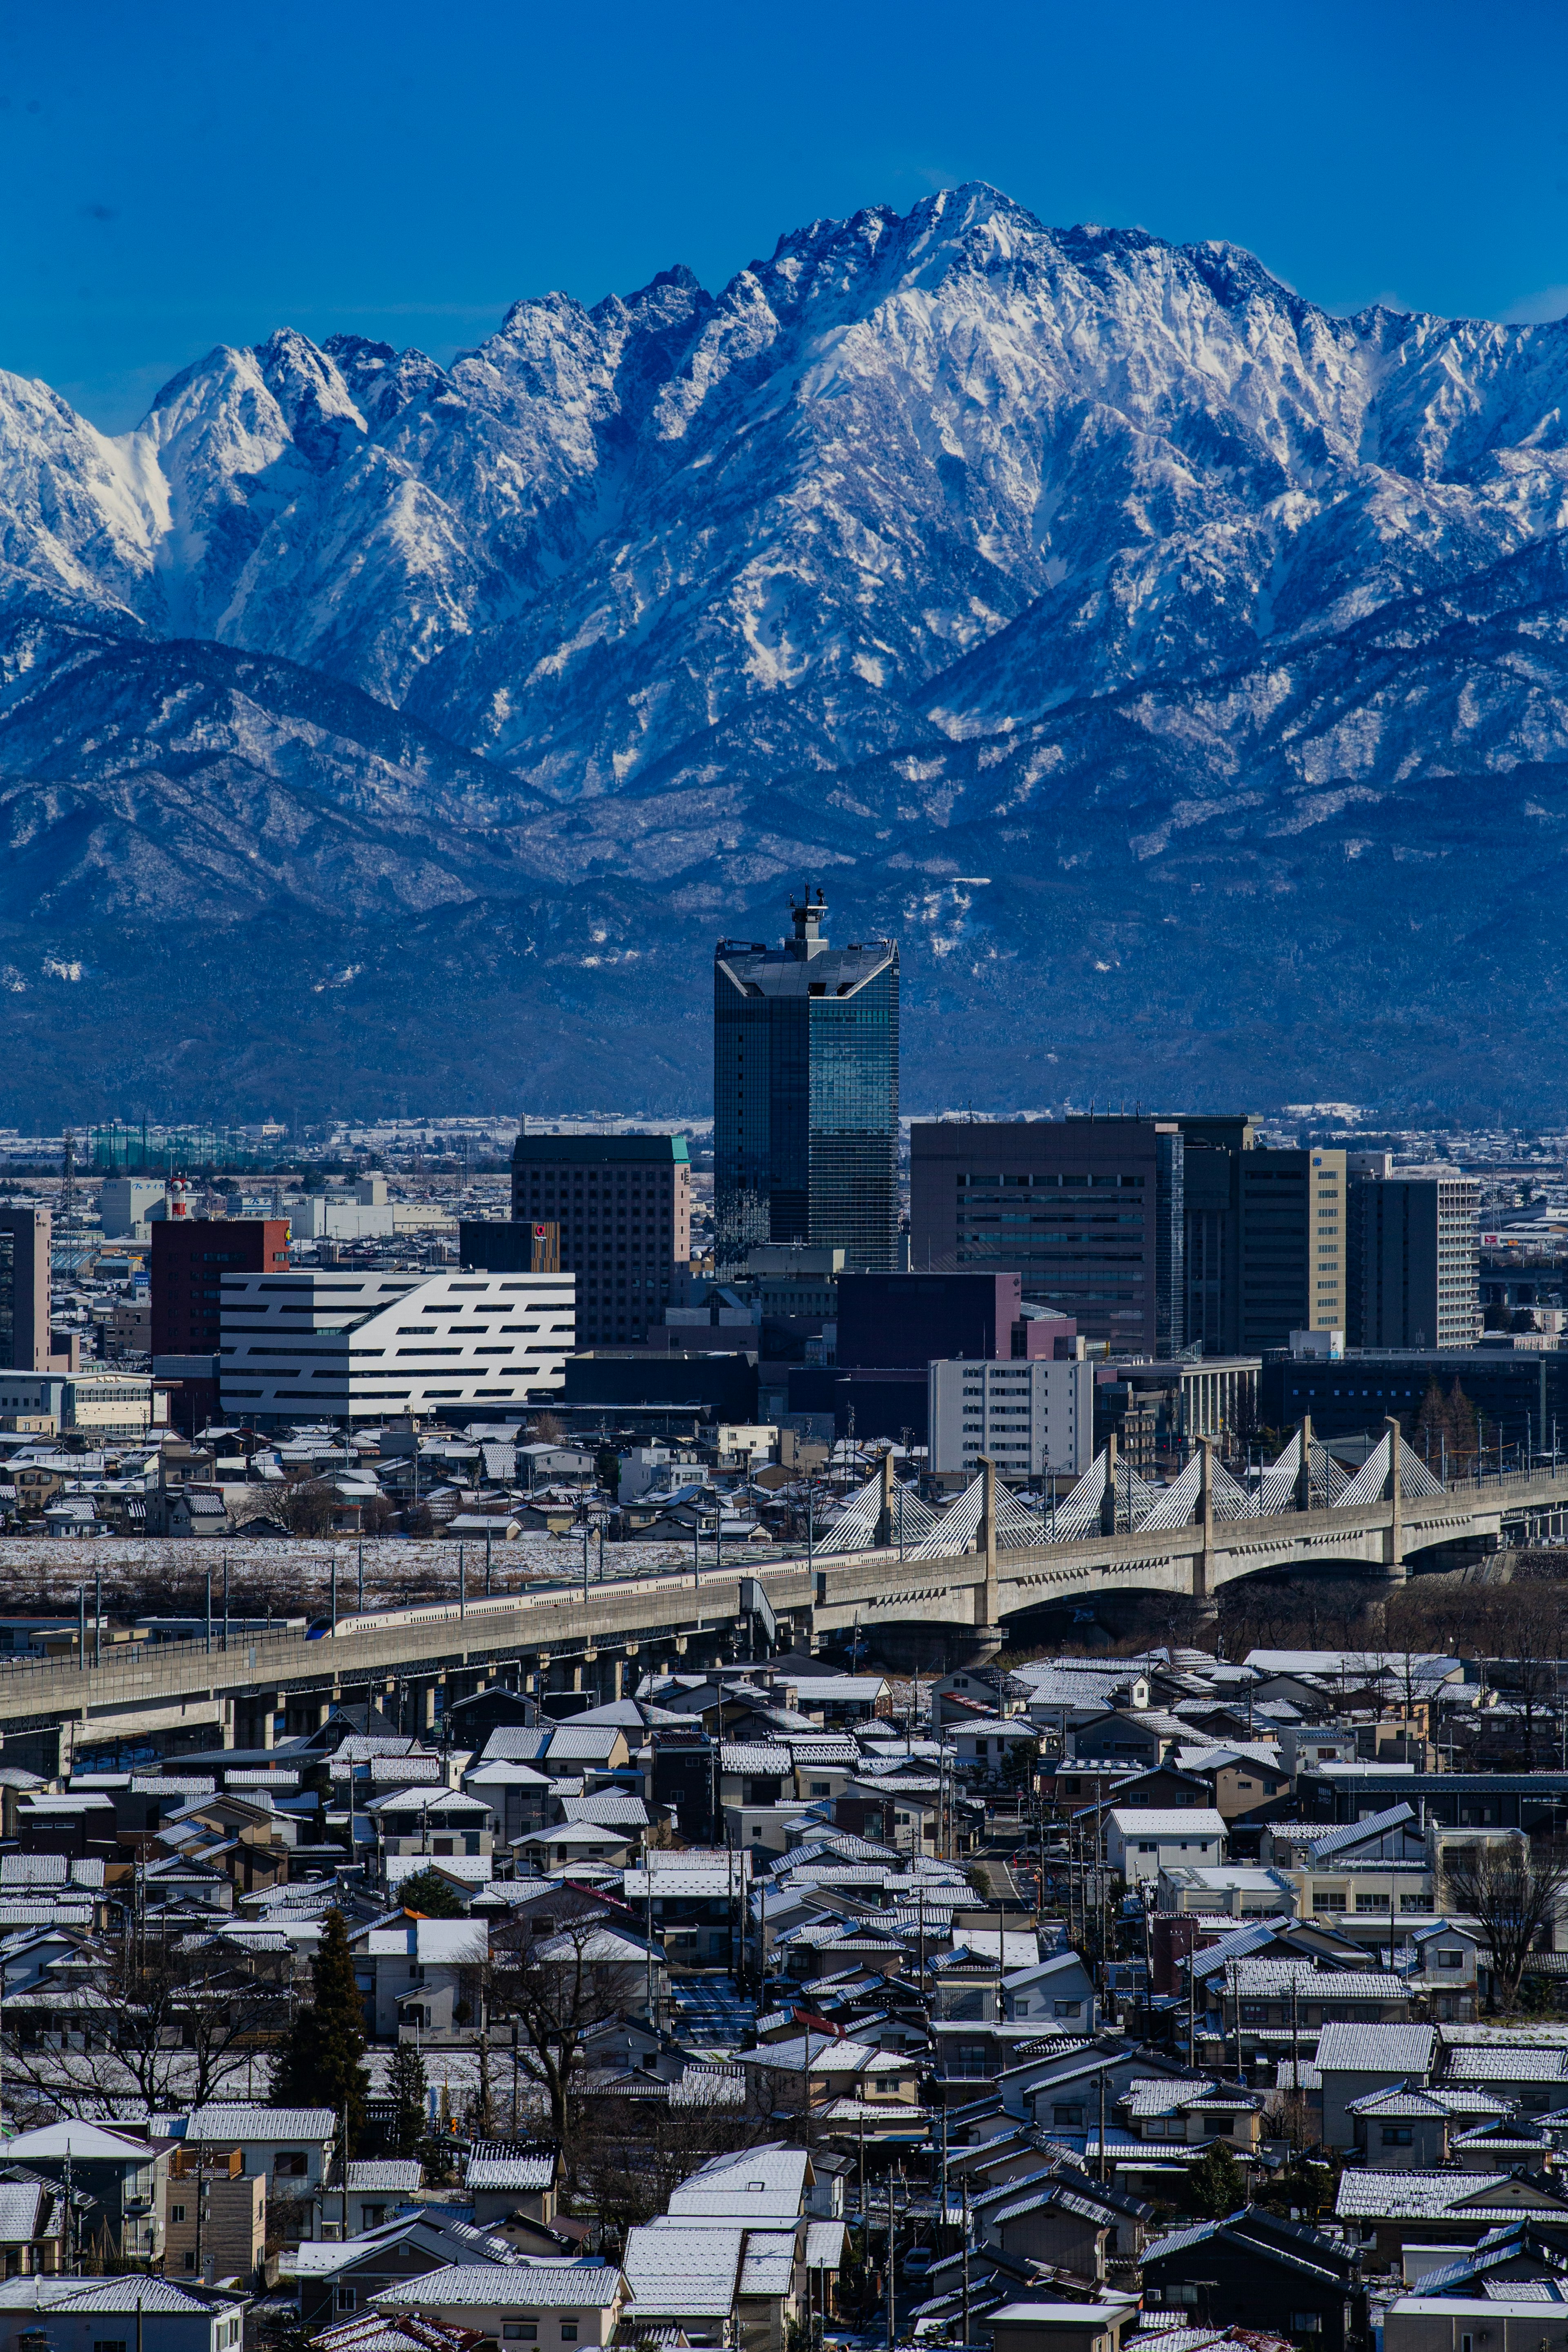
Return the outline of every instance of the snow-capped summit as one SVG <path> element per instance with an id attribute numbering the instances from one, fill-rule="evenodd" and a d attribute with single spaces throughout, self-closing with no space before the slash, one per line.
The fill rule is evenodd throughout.
<path id="1" fill-rule="evenodd" d="M 1089 954 L 1108 856 L 1133 861 L 1105 904 L 1123 909 L 1220 827 L 1249 890 L 1301 898 L 1313 857 L 1363 860 L 1375 806 L 1397 891 L 1432 849 L 1458 778 L 1533 778 L 1521 839 L 1555 841 L 1551 786 L 1568 733 L 1555 671 L 1568 491 L 1568 328 L 1322 311 L 1234 245 L 1173 246 L 1141 229 L 1050 226 L 978 183 L 800 226 L 711 294 L 681 265 L 590 307 L 559 289 L 517 299 L 495 333 L 448 364 L 344 333 L 320 346 L 284 327 L 253 350 L 214 350 L 167 383 L 133 433 L 108 439 L 41 385 L 0 376 L 0 774 L 131 793 L 100 843 L 182 777 L 186 839 L 201 796 L 253 764 L 330 814 L 268 814 L 293 844 L 277 870 L 211 849 L 224 906 L 333 901 L 305 872 L 371 871 L 381 843 L 389 891 L 446 905 L 660 876 L 670 889 L 741 900 L 804 853 L 856 866 L 873 897 L 990 866 L 1077 877 L 1049 920 L 1085 976 L 1088 1039 L 1124 953 Z M 121 903 L 196 908 L 204 885 L 174 879 L 166 830 L 157 855 L 128 856 Z M 29 802 L 29 855 L 42 876 L 56 821 Z M 93 907 L 114 860 L 69 852 Z M 950 989 L 967 954 L 946 932 L 933 968 Z M 422 864 L 404 872 L 406 824 L 424 829 Z"/>

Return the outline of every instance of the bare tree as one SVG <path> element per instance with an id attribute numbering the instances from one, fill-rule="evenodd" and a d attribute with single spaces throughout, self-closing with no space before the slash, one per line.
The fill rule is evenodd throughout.
<path id="1" fill-rule="evenodd" d="M 151 2110 L 206 2104 L 228 2085 L 248 2053 L 267 2053 L 288 2024 L 288 1994 L 281 1983 L 247 1971 L 212 1938 L 185 1935 L 172 1942 L 130 1934 L 106 1949 L 94 1984 L 72 1995 L 81 2047 L 53 2047 L 29 2032 L 28 2011 L 15 2000 L 6 2005 L 4 2068 L 9 2090 L 29 2094 L 41 2105 L 69 2112 L 78 2096 L 113 2095 L 142 2100 Z"/>
<path id="2" fill-rule="evenodd" d="M 1554 1920 L 1568 1885 L 1568 1848 L 1542 1842 L 1534 1850 L 1522 1833 L 1501 1840 L 1490 1840 L 1447 1851 L 1443 1868 L 1451 1905 L 1476 1918 L 1490 1949 L 1494 1982 L 1500 1985 L 1504 2009 L 1513 2008 L 1527 1959 L 1542 1933 Z"/>
<path id="3" fill-rule="evenodd" d="M 332 1486 L 325 1481 L 306 1477 L 291 1482 L 275 1505 L 277 1517 L 294 1537 L 318 1538 L 331 1530 L 336 1498 Z"/>
<path id="4" fill-rule="evenodd" d="M 603 1912 L 564 1918 L 549 1933 L 532 1936 L 524 1931 L 494 1954 L 489 1970 L 488 2004 L 492 2018 L 515 2020 L 519 2029 L 519 2072 L 538 2084 L 548 2099 L 552 2134 L 563 2147 L 576 2068 L 586 2039 L 597 2028 L 644 2004 L 644 1972 L 622 1958 L 622 1937 Z"/>
<path id="5" fill-rule="evenodd" d="M 670 2105 L 661 2098 L 633 2099 L 611 2095 L 580 2101 L 572 2126 L 577 2175 L 591 2198 L 607 2245 L 621 2251 L 628 2230 L 664 2211 L 674 2190 L 703 2163 L 719 2155 L 738 2153 L 779 2136 L 770 2092 L 761 2111 L 748 2084 L 737 2100 L 716 2096 L 711 2103 Z M 733 2078 L 716 2074 L 715 2084 L 722 2092 Z"/>

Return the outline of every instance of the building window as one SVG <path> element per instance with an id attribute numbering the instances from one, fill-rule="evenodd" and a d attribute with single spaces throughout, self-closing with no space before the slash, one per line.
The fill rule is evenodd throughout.
<path id="1" fill-rule="evenodd" d="M 340 2285 L 336 2290 L 336 2309 L 341 2313 L 353 2313 L 357 2308 L 357 2291 L 352 2285 Z"/>
<path id="2" fill-rule="evenodd" d="M 1413 2127 L 1409 2126 L 1385 2125 L 1382 2127 L 1381 2138 L 1383 2147 L 1406 2147 L 1413 2146 Z"/>

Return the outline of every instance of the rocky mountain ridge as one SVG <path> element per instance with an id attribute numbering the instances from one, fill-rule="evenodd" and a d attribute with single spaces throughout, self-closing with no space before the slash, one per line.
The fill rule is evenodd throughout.
<path id="1" fill-rule="evenodd" d="M 215 1103 L 306 1108 L 456 1098 L 689 1107 L 706 1099 L 707 958 L 716 929 L 777 930 L 783 889 L 811 872 L 853 930 L 894 930 L 906 941 L 906 1093 L 915 1103 L 1349 1098 L 1435 1109 L 1546 1108 L 1560 1091 L 1546 1045 L 1561 990 L 1568 329 L 1320 311 L 1232 247 L 1173 247 L 1141 232 L 1048 229 L 992 189 L 972 187 L 796 231 L 712 297 L 681 268 L 590 310 L 559 294 L 516 304 L 497 334 L 449 366 L 348 336 L 214 352 L 166 386 L 136 432 L 110 441 L 39 385 L 0 375 L 0 977 L 15 1113 Z M 156 974 L 158 1038 L 136 1034 Z"/>

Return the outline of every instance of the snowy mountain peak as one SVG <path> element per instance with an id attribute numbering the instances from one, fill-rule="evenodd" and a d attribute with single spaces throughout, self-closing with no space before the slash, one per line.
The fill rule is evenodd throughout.
<path id="1" fill-rule="evenodd" d="M 591 887 L 656 878 L 675 905 L 731 908 L 815 859 L 885 895 L 879 919 L 941 936 L 931 971 L 991 987 L 998 945 L 944 877 L 1025 871 L 1035 894 L 1012 919 L 1059 943 L 1100 924 L 1077 1014 L 1090 1036 L 1120 968 L 1113 908 L 1165 887 L 1289 897 L 1331 837 L 1341 879 L 1386 823 L 1381 904 L 1423 908 L 1400 893 L 1455 777 L 1489 794 L 1528 768 L 1531 805 L 1551 812 L 1568 736 L 1557 644 L 1568 635 L 1568 328 L 1324 310 L 1222 239 L 1176 247 L 1142 228 L 1049 225 L 978 182 L 800 226 L 711 293 L 677 263 L 625 295 L 531 294 L 451 364 L 349 333 L 216 349 L 170 380 L 135 432 L 108 440 L 44 386 L 0 376 L 0 777 L 15 780 L 11 858 L 21 929 L 112 871 L 165 920 L 222 874 L 225 906 L 252 907 L 256 839 L 318 933 L 340 872 L 345 907 L 467 905 L 483 892 L 544 891 L 528 956 Z M 1227 949 L 1284 987 L 1241 911 Z M 1558 835 L 1521 808 L 1515 859 Z M 170 865 L 173 835 L 200 842 L 199 873 Z M 1227 841 L 1226 880 L 1193 843 Z M 559 986 L 589 991 L 591 947 Z"/>

